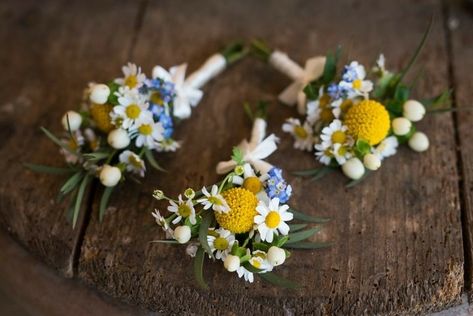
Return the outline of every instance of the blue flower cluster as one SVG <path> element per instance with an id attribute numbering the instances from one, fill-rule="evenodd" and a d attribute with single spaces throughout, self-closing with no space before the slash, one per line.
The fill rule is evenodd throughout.
<path id="1" fill-rule="evenodd" d="M 172 82 L 165 81 L 159 78 L 154 79 L 147 79 L 144 84 L 140 89 L 141 93 L 145 94 L 151 91 L 155 91 L 159 93 L 159 96 L 163 103 L 170 104 L 173 100 L 175 96 L 175 88 Z"/>
<path id="2" fill-rule="evenodd" d="M 292 193 L 292 187 L 289 185 L 287 183 L 282 176 L 282 170 L 278 168 L 274 167 L 268 171 L 269 179 L 266 180 L 265 186 L 265 190 L 268 195 L 270 199 L 277 197 L 280 201 L 280 203 L 286 203 L 289 199 Z"/>

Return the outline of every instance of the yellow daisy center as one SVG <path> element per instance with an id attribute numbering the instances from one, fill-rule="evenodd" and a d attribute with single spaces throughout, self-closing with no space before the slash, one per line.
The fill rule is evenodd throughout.
<path id="1" fill-rule="evenodd" d="M 349 108 L 353 105 L 353 101 L 351 99 L 348 99 L 344 100 L 340 106 L 341 111 L 344 112 L 348 111 Z"/>
<path id="2" fill-rule="evenodd" d="M 345 143 L 345 142 L 347 138 L 346 134 L 342 131 L 338 130 L 339 131 L 336 131 L 332 134 L 331 139 L 333 143 L 337 143 L 341 144 Z"/>
<path id="3" fill-rule="evenodd" d="M 164 105 L 162 104 L 164 103 L 161 97 L 161 94 L 159 92 L 156 92 L 152 93 L 150 97 L 150 101 L 154 104 L 160 105 Z"/>
<path id="4" fill-rule="evenodd" d="M 252 258 L 252 260 L 250 262 L 252 266 L 258 269 L 262 268 L 261 267 L 261 261 L 255 258 Z"/>
<path id="5" fill-rule="evenodd" d="M 329 123 L 333 121 L 334 117 L 334 116 L 330 108 L 324 108 L 320 113 L 320 120 L 324 123 Z"/>
<path id="6" fill-rule="evenodd" d="M 366 140 L 371 145 L 375 145 L 382 141 L 386 137 L 390 127 L 390 119 L 388 113 L 383 105 L 373 100 L 365 100 L 351 107 L 346 114 L 344 123 L 348 128 L 348 132 L 356 138 Z"/>
<path id="7" fill-rule="evenodd" d="M 136 76 L 135 75 L 131 75 L 127 77 L 126 77 L 124 82 L 126 86 L 130 87 L 128 88 L 133 88 L 137 86 L 138 82 L 138 80 Z"/>
<path id="8" fill-rule="evenodd" d="M 265 223 L 269 228 L 273 229 L 278 227 L 281 221 L 281 219 L 280 214 L 276 211 L 270 211 L 267 215 L 265 219 Z"/>
<path id="9" fill-rule="evenodd" d="M 125 111 L 128 118 L 134 119 L 138 118 L 141 112 L 141 108 L 137 105 L 136 104 L 132 104 L 128 106 L 127 105 L 126 111 Z"/>
<path id="10" fill-rule="evenodd" d="M 186 204 L 180 204 L 178 207 L 178 214 L 183 217 L 186 218 L 190 216 L 192 212 L 190 207 Z"/>
<path id="11" fill-rule="evenodd" d="M 130 155 L 128 159 L 128 162 L 133 166 L 136 168 L 140 168 L 142 167 L 142 163 L 140 159 L 134 155 Z"/>
<path id="12" fill-rule="evenodd" d="M 68 143 L 68 147 L 73 151 L 77 150 L 79 147 L 78 142 L 75 140 L 77 139 L 71 138 Z"/>
<path id="13" fill-rule="evenodd" d="M 323 108 L 327 107 L 330 103 L 331 99 L 329 95 L 328 94 L 324 94 L 323 96 L 322 94 L 322 97 L 320 97 L 319 101 L 319 105 L 322 109 Z"/>
<path id="14" fill-rule="evenodd" d="M 229 243 L 226 239 L 222 237 L 219 237 L 215 239 L 213 244 L 216 249 L 219 250 L 226 250 L 228 247 Z"/>
<path id="15" fill-rule="evenodd" d="M 362 80 L 358 79 L 354 80 L 352 83 L 352 87 L 357 90 L 359 90 L 361 88 L 362 84 Z"/>
<path id="16" fill-rule="evenodd" d="M 151 134 L 153 129 L 152 130 L 152 126 L 148 124 L 145 124 L 141 125 L 138 129 L 139 133 L 143 135 L 147 135 L 146 136 Z"/>
<path id="17" fill-rule="evenodd" d="M 347 152 L 347 147 L 345 146 L 341 146 L 338 150 L 338 155 L 341 156 L 345 156 L 345 155 Z"/>
<path id="18" fill-rule="evenodd" d="M 112 111 L 113 107 L 111 104 L 92 104 L 90 107 L 90 113 L 93 120 L 96 124 L 96 127 L 101 131 L 105 133 L 107 133 L 111 131 L 114 127 L 111 122 L 109 113 Z"/>
<path id="19" fill-rule="evenodd" d="M 252 176 L 253 177 L 248 177 L 244 180 L 243 185 L 244 188 L 251 192 L 255 194 L 261 191 L 262 187 L 261 181 L 260 181 L 258 177 Z"/>
<path id="20" fill-rule="evenodd" d="M 257 215 L 256 208 L 258 201 L 255 195 L 247 189 L 241 188 L 232 188 L 222 193 L 223 198 L 225 199 L 230 209 L 227 213 L 215 212 L 215 216 L 217 221 L 220 226 L 236 234 L 248 232 L 252 229 L 255 215 Z"/>
<path id="21" fill-rule="evenodd" d="M 307 132 L 302 126 L 298 125 L 294 127 L 294 132 L 297 137 L 302 139 L 306 139 L 308 137 L 308 133 Z"/>

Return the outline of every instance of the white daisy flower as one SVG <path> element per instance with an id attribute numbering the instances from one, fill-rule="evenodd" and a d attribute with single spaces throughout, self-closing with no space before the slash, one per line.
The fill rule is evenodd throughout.
<path id="1" fill-rule="evenodd" d="M 308 123 L 313 124 L 319 120 L 321 111 L 318 100 L 311 100 L 313 101 L 309 101 L 306 106 L 307 108 L 306 115 L 307 113 L 306 120 Z"/>
<path id="2" fill-rule="evenodd" d="M 302 150 L 311 151 L 314 143 L 313 133 L 312 126 L 306 121 L 302 126 L 299 119 L 290 118 L 283 124 L 282 129 L 283 131 L 289 133 L 293 136 L 295 140 L 294 144 L 294 148 Z"/>
<path id="3" fill-rule="evenodd" d="M 181 195 L 178 196 L 178 201 L 177 203 L 171 200 L 169 201 L 171 205 L 167 208 L 169 212 L 175 213 L 178 216 L 172 221 L 173 225 L 179 223 L 184 217 L 184 219 L 189 218 L 191 224 L 194 225 L 196 224 L 196 217 L 195 210 L 193 204 L 192 199 L 188 199 L 187 201 L 183 201 Z"/>
<path id="4" fill-rule="evenodd" d="M 268 205 L 261 200 L 256 208 L 258 215 L 255 216 L 254 221 L 257 226 L 258 231 L 261 237 L 262 241 L 273 242 L 273 235 L 281 233 L 283 235 L 287 235 L 289 231 L 289 226 L 285 222 L 293 219 L 293 213 L 288 212 L 289 206 L 284 204 L 280 206 L 279 203 L 279 198 L 273 198 Z"/>
<path id="5" fill-rule="evenodd" d="M 60 141 L 66 145 L 69 150 L 65 150 L 67 149 L 61 147 L 60 152 L 64 157 L 66 162 L 71 164 L 75 164 L 79 162 L 81 160 L 79 156 L 73 153 L 80 153 L 81 149 L 81 146 L 85 145 L 84 144 L 84 138 L 80 130 L 75 130 L 77 131 L 72 132 L 72 136 L 67 139 L 63 139 Z"/>
<path id="6" fill-rule="evenodd" d="M 137 155 L 133 152 L 129 150 L 124 150 L 119 156 L 119 161 L 125 164 L 126 166 L 126 171 L 134 173 L 140 175 L 141 177 L 145 177 L 144 176 L 146 169 L 144 161 Z"/>
<path id="7" fill-rule="evenodd" d="M 245 268 L 242 266 L 240 266 L 237 270 L 238 277 L 241 278 L 243 277 L 247 282 L 252 283 L 254 282 L 254 277 L 253 273 L 249 271 Z"/>
<path id="8" fill-rule="evenodd" d="M 314 146 L 315 150 L 315 157 L 316 155 L 318 161 L 323 164 L 325 165 L 329 165 L 333 157 L 333 155 L 330 149 L 330 145 L 327 144 L 323 142 Z"/>
<path id="9" fill-rule="evenodd" d="M 230 231 L 220 228 L 215 230 L 211 229 L 207 237 L 208 243 L 212 252 L 216 252 L 214 258 L 224 260 L 229 253 L 235 241 L 235 237 Z"/>
<path id="10" fill-rule="evenodd" d="M 169 229 L 170 227 L 165 218 L 160 214 L 159 210 L 155 209 L 155 211 L 151 213 L 152 215 L 155 219 L 157 224 L 162 227 L 165 231 Z"/>
<path id="11" fill-rule="evenodd" d="M 197 201 L 197 202 L 202 204 L 204 209 L 205 210 L 206 210 L 212 207 L 213 210 L 217 212 L 226 213 L 230 210 L 230 208 L 225 200 L 222 195 L 218 193 L 218 187 L 217 185 L 213 185 L 211 189 L 211 192 L 209 193 L 205 186 L 202 188 L 202 192 L 204 195 L 204 197 L 198 200 Z"/>
<path id="12" fill-rule="evenodd" d="M 141 67 L 139 67 L 135 64 L 129 62 L 128 64 L 122 67 L 122 70 L 124 77 L 115 79 L 115 83 L 128 87 L 130 89 L 136 89 L 140 87 L 146 78 L 145 74 L 141 72 Z"/>
<path id="13" fill-rule="evenodd" d="M 348 146 L 343 144 L 337 143 L 335 143 L 332 148 L 331 153 L 332 151 L 333 156 L 336 160 L 339 165 L 343 165 L 348 159 L 352 157 L 352 155 L 348 149 Z"/>
<path id="14" fill-rule="evenodd" d="M 257 250 L 253 252 L 253 256 L 252 257 L 249 261 L 252 266 L 262 271 L 260 272 L 263 273 L 269 272 L 273 270 L 273 267 L 267 258 L 267 253 L 263 251 L 259 250 Z"/>
<path id="15" fill-rule="evenodd" d="M 156 143 L 156 151 L 161 152 L 174 152 L 181 147 L 179 142 L 169 138 L 167 139 L 163 139 L 163 140 Z"/>
<path id="16" fill-rule="evenodd" d="M 343 124 L 341 120 L 335 119 L 327 126 L 322 129 L 320 137 L 323 143 L 324 143 L 328 146 L 335 144 L 341 144 L 350 143 L 351 139 L 347 132 L 348 127 Z"/>
<path id="17" fill-rule="evenodd" d="M 152 113 L 147 110 L 148 106 L 143 96 L 138 93 L 138 91 L 132 90 L 125 88 L 120 88 L 118 94 L 118 99 L 119 105 L 115 106 L 110 116 L 115 125 L 119 125 L 116 127 L 121 127 L 125 129 L 129 129 L 134 125 L 144 120 L 152 118 Z"/>
<path id="18" fill-rule="evenodd" d="M 139 122 L 139 123 L 135 125 L 130 132 L 133 136 L 137 135 L 135 142 L 136 147 L 142 147 L 144 146 L 150 149 L 156 148 L 158 143 L 164 139 L 163 132 L 164 134 L 164 128 L 160 122 L 154 122 L 152 118 L 148 118 Z"/>
<path id="19" fill-rule="evenodd" d="M 345 66 L 344 71 L 342 76 L 342 80 L 339 84 L 340 87 L 348 92 L 348 96 L 351 97 L 358 95 L 367 97 L 368 93 L 373 90 L 373 83 L 369 80 L 365 80 L 366 72 L 364 66 L 360 64 L 356 61 L 352 61 L 350 64 Z"/>
<path id="20" fill-rule="evenodd" d="M 372 149 L 372 153 L 376 155 L 382 160 L 387 157 L 393 156 L 396 153 L 399 143 L 396 136 L 391 136 L 386 138 L 385 138 L 379 145 Z"/>

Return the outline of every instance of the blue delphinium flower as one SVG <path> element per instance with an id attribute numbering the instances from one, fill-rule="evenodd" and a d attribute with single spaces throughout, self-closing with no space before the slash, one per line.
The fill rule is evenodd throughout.
<path id="1" fill-rule="evenodd" d="M 333 83 L 328 86 L 327 91 L 332 100 L 337 100 L 342 97 L 343 97 L 345 91 L 339 85 L 335 83 Z"/>
<path id="2" fill-rule="evenodd" d="M 171 138 L 174 129 L 173 128 L 173 122 L 172 118 L 166 111 L 162 111 L 160 115 L 158 120 L 162 125 L 164 129 L 164 131 L 163 135 L 165 139 Z"/>
<path id="3" fill-rule="evenodd" d="M 268 174 L 269 178 L 266 181 L 265 186 L 265 190 L 268 195 L 270 199 L 277 197 L 281 203 L 286 203 L 289 199 L 292 193 L 292 187 L 289 185 L 287 183 L 282 176 L 282 170 L 278 168 L 274 167 L 269 170 Z"/>
<path id="4" fill-rule="evenodd" d="M 165 81 L 159 78 L 154 79 L 147 79 L 144 84 L 140 89 L 140 93 L 145 94 L 149 92 L 152 94 L 150 98 L 150 103 L 157 103 L 153 99 L 153 92 L 157 92 L 159 100 L 159 105 L 168 104 L 172 102 L 175 96 L 175 88 L 172 82 Z"/>

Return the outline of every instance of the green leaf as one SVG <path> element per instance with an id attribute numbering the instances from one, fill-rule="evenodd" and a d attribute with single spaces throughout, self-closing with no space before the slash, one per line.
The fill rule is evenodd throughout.
<path id="1" fill-rule="evenodd" d="M 318 242 L 320 243 L 302 241 L 301 242 L 297 242 L 285 245 L 285 248 L 294 249 L 318 249 L 330 247 L 332 244 L 333 243 L 325 242 Z"/>
<path id="2" fill-rule="evenodd" d="M 423 36 L 419 44 L 410 60 L 404 69 L 400 72 L 398 81 L 396 85 L 399 84 L 411 68 L 415 63 L 423 48 L 424 47 L 429 34 L 432 28 L 433 22 L 433 15 L 430 20 L 427 28 L 423 35 Z"/>
<path id="3" fill-rule="evenodd" d="M 210 209 L 204 211 L 201 216 L 202 216 L 202 221 L 199 230 L 199 241 L 204 251 L 207 252 L 212 259 L 214 259 L 214 256 L 208 243 L 207 239 L 209 227 L 213 220 L 213 214 L 211 210 Z"/>
<path id="4" fill-rule="evenodd" d="M 317 223 L 325 223 L 331 220 L 329 218 L 321 217 L 317 217 L 305 214 L 296 210 L 291 208 L 291 209 L 288 210 L 293 214 L 295 220 L 298 220 L 306 222 Z"/>
<path id="5" fill-rule="evenodd" d="M 80 171 L 76 173 L 69 178 L 60 189 L 61 194 L 65 195 L 71 191 L 76 188 L 82 178 L 83 178 L 84 174 L 82 171 Z"/>
<path id="6" fill-rule="evenodd" d="M 394 95 L 394 99 L 398 102 L 402 104 L 404 104 L 404 102 L 408 100 L 410 94 L 410 90 L 408 87 L 401 84 L 400 84 L 396 87 Z"/>
<path id="7" fill-rule="evenodd" d="M 300 230 L 303 229 L 309 225 L 307 224 L 290 224 L 289 227 L 291 232 L 295 232 Z"/>
<path id="8" fill-rule="evenodd" d="M 362 139 L 358 139 L 356 142 L 355 147 L 355 149 L 357 156 L 362 157 L 371 151 L 371 145 L 366 141 Z"/>
<path id="9" fill-rule="evenodd" d="M 350 188 L 358 184 L 364 180 L 371 172 L 372 171 L 366 170 L 362 177 L 356 180 L 351 180 L 346 186 L 346 188 Z"/>
<path id="10" fill-rule="evenodd" d="M 76 199 L 74 208 L 73 219 L 73 229 L 74 229 L 77 222 L 77 221 L 81 206 L 81 204 L 85 191 L 86 188 L 90 178 L 90 175 L 86 175 L 83 179 L 79 188 Z"/>
<path id="11" fill-rule="evenodd" d="M 252 243 L 254 250 L 260 250 L 266 252 L 269 250 L 270 246 L 264 243 L 260 242 L 254 242 Z"/>
<path id="12" fill-rule="evenodd" d="M 99 221 L 102 222 L 105 212 L 106 211 L 109 199 L 114 188 L 115 187 L 105 187 L 100 201 L 99 212 Z"/>
<path id="13" fill-rule="evenodd" d="M 256 57 L 266 62 L 268 61 L 270 56 L 272 53 L 272 49 L 270 49 L 264 41 L 260 40 L 252 40 L 250 48 L 250 52 Z"/>
<path id="14" fill-rule="evenodd" d="M 289 240 L 289 236 L 279 236 L 275 241 L 274 243 L 273 241 L 273 245 L 278 246 L 276 247 L 281 247 Z"/>
<path id="15" fill-rule="evenodd" d="M 62 142 L 53 134 L 50 131 L 43 127 L 40 127 L 41 131 L 51 140 L 57 145 L 72 154 L 76 156 L 78 156 L 78 153 L 75 152 L 70 149 L 67 145 Z"/>
<path id="16" fill-rule="evenodd" d="M 338 47 L 335 52 L 336 53 L 328 53 L 326 57 L 326 61 L 322 77 L 322 82 L 325 86 L 326 85 L 333 81 L 336 75 L 336 68 L 341 51 L 341 47 Z"/>
<path id="17" fill-rule="evenodd" d="M 193 268 L 194 272 L 195 278 L 200 287 L 204 289 L 208 289 L 208 287 L 204 279 L 203 274 L 203 265 L 205 257 L 205 252 L 203 248 L 199 247 L 196 253 L 194 260 Z"/>
<path id="18" fill-rule="evenodd" d="M 231 159 L 232 158 L 233 162 L 234 161 L 239 165 L 241 165 L 243 162 L 244 156 L 242 150 L 238 147 L 233 147 Z"/>
<path id="19" fill-rule="evenodd" d="M 314 169 L 310 169 L 292 172 L 292 174 L 299 176 L 306 177 L 312 177 L 311 180 L 313 181 L 317 180 L 321 178 L 327 174 L 337 169 L 334 168 L 329 166 L 325 166 L 318 168 Z"/>
<path id="20" fill-rule="evenodd" d="M 321 226 L 318 226 L 310 229 L 289 234 L 289 239 L 286 244 L 288 245 L 294 243 L 304 240 L 309 238 L 321 230 Z"/>
<path id="21" fill-rule="evenodd" d="M 451 104 L 451 100 L 452 90 L 448 90 L 441 93 L 441 94 L 431 98 L 421 100 L 421 103 L 427 108 L 435 108 L 441 105 L 445 105 L 450 106 Z"/>
<path id="22" fill-rule="evenodd" d="M 153 243 L 157 243 L 172 244 L 179 244 L 179 242 L 175 240 L 154 240 L 149 242 Z"/>
<path id="23" fill-rule="evenodd" d="M 119 90 L 120 85 L 113 81 L 108 84 L 109 90 L 110 88 L 110 92 L 107 102 L 113 105 L 118 105 L 118 97 L 115 93 Z"/>
<path id="24" fill-rule="evenodd" d="M 241 59 L 248 54 L 248 50 L 244 44 L 245 43 L 239 42 L 234 42 L 225 47 L 221 52 L 221 53 L 224 57 L 226 61 L 227 65 L 230 65 Z"/>
<path id="25" fill-rule="evenodd" d="M 65 168 L 53 167 L 42 165 L 27 163 L 23 163 L 24 166 L 29 169 L 36 172 L 52 174 L 59 175 L 63 175 L 72 173 L 77 171 L 77 169 L 69 168 Z"/>
<path id="26" fill-rule="evenodd" d="M 244 111 L 247 115 L 251 121 L 254 121 L 254 115 L 250 105 L 248 102 L 244 102 L 243 105 Z"/>
<path id="27" fill-rule="evenodd" d="M 269 272 L 265 272 L 267 273 L 260 273 L 259 276 L 266 281 L 273 284 L 274 285 L 281 287 L 292 289 L 300 288 L 299 284 L 277 275 L 275 273 Z"/>
<path id="28" fill-rule="evenodd" d="M 154 168 L 159 171 L 166 172 L 167 172 L 166 170 L 161 167 L 155 159 L 152 152 L 147 148 L 144 149 L 145 156 L 147 160 L 153 168 Z"/>
<path id="29" fill-rule="evenodd" d="M 110 156 L 111 152 L 92 152 L 94 153 L 89 153 L 83 154 L 83 157 L 87 160 L 93 162 L 97 162 L 101 160 L 106 159 Z"/>
<path id="30" fill-rule="evenodd" d="M 314 85 L 309 83 L 309 84 L 304 87 L 303 91 L 307 97 L 308 100 L 316 100 L 318 97 L 319 92 Z"/>

